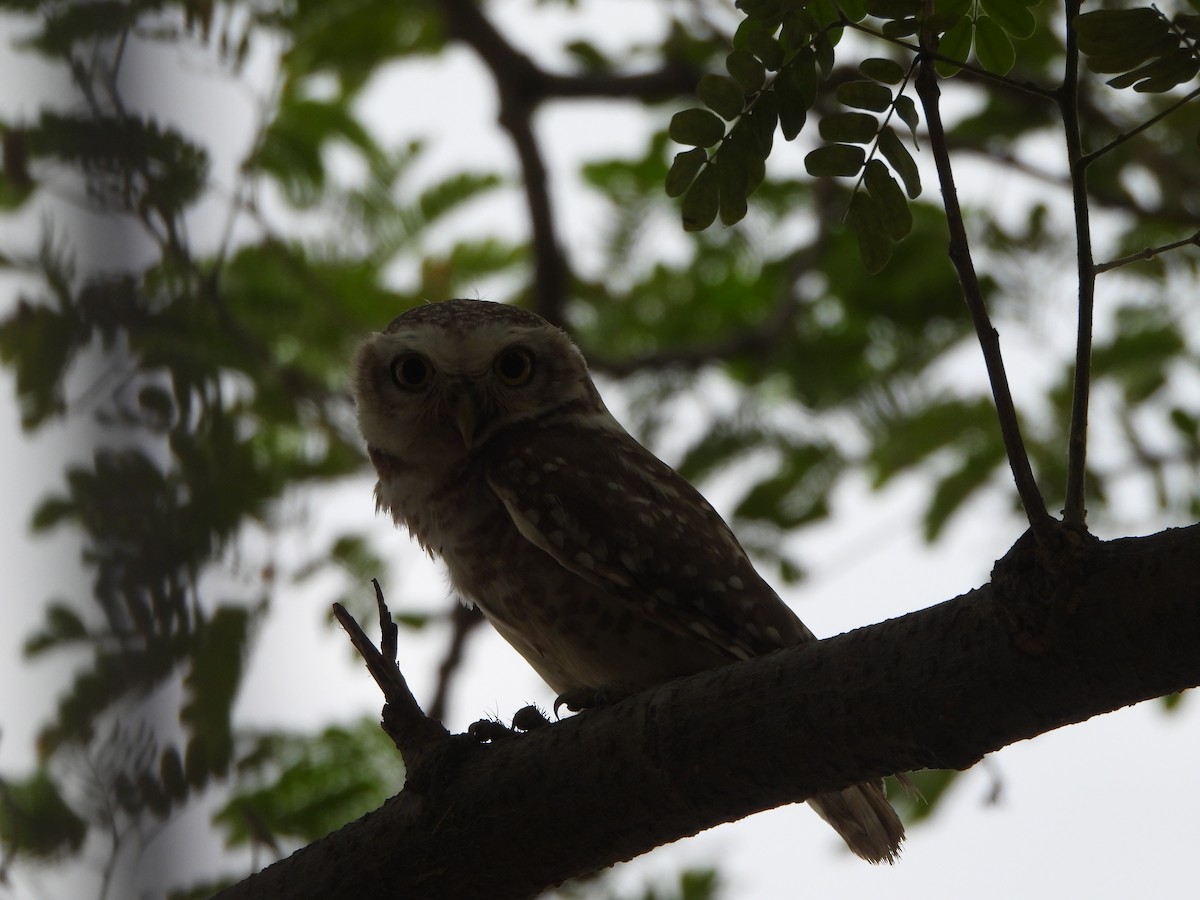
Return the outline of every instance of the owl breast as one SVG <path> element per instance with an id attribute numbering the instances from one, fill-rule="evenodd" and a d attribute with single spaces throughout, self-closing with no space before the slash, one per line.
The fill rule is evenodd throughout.
<path id="1" fill-rule="evenodd" d="M 682 636 L 640 613 L 629 600 L 570 571 L 523 535 L 488 483 L 484 465 L 470 458 L 438 475 L 375 462 L 380 474 L 377 497 L 427 550 L 445 561 L 453 589 L 477 608 L 558 694 L 582 690 L 634 691 L 728 662 L 730 656 L 689 636 Z"/>

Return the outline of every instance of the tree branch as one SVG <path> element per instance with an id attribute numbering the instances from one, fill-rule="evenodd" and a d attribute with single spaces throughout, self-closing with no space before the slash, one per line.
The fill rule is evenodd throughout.
<path id="1" fill-rule="evenodd" d="M 1090 227 L 1087 170 L 1088 162 L 1083 155 L 1079 110 L 1079 53 L 1075 27 L 1067 27 L 1066 32 L 1064 79 L 1056 98 L 1063 121 L 1075 220 L 1078 292 L 1076 355 L 1067 454 L 1067 480 L 1063 522 L 1078 528 L 1086 527 L 1086 453 L 1096 270 L 1094 264 Z M 1069 23 L 1079 14 L 1081 0 L 1066 0 L 1066 18 Z"/>
<path id="2" fill-rule="evenodd" d="M 353 644 L 363 658 L 372 676 L 385 695 L 381 726 L 393 741 L 409 770 L 420 767 L 426 760 L 437 753 L 449 740 L 449 733 L 440 722 L 425 715 L 419 707 L 396 663 L 397 628 L 388 610 L 378 580 L 373 580 L 382 635 L 380 650 L 375 648 L 356 621 L 340 604 L 333 604 L 334 615 L 347 632 Z"/>
<path id="3" fill-rule="evenodd" d="M 940 181 L 950 234 L 949 255 L 958 275 L 982 352 L 998 416 L 1002 438 L 1016 487 L 1031 528 L 1039 540 L 1048 541 L 1052 522 L 1033 474 L 1024 444 L 999 345 L 999 337 L 988 315 L 972 260 L 964 222 L 951 167 L 945 131 L 940 114 L 940 90 L 932 56 L 923 55 L 914 84 L 925 114 L 930 144 Z M 923 34 L 922 43 L 928 43 L 933 37 Z"/>
<path id="4" fill-rule="evenodd" d="M 496 744 L 482 745 L 457 736 L 410 774 L 404 791 L 376 811 L 219 895 L 227 900 L 249 897 L 324 898 L 521 897 L 708 827 L 888 773 L 927 767 L 968 767 L 992 750 L 1104 712 L 1200 684 L 1200 526 L 1103 543 L 1052 524 L 1073 549 L 1066 559 L 1050 557 L 1026 534 L 995 567 L 991 584 L 925 610 L 818 642 L 709 671 Z"/>
<path id="5" fill-rule="evenodd" d="M 1187 246 L 1200 246 L 1200 230 L 1186 238 L 1153 247 L 1147 247 L 1135 253 L 1095 265 L 1094 270 L 1097 274 L 1137 262 L 1150 260 L 1164 253 Z"/>
<path id="6" fill-rule="evenodd" d="M 428 717 L 443 722 L 447 716 L 450 686 L 463 661 L 463 652 L 467 639 L 484 621 L 483 617 L 476 606 L 467 606 L 456 598 L 453 602 L 453 608 L 449 616 L 451 625 L 451 637 L 444 656 L 438 668 L 434 695 L 428 706 Z"/>
<path id="7" fill-rule="evenodd" d="M 700 76 L 689 66 L 673 63 L 658 71 L 634 75 L 609 75 L 601 73 L 570 75 L 548 73 L 510 43 L 486 17 L 475 0 L 441 0 L 449 34 L 472 48 L 490 70 L 499 96 L 499 122 L 509 134 L 518 156 L 530 219 L 534 261 L 534 276 L 531 291 L 532 309 L 559 327 L 565 324 L 563 311 L 570 278 L 569 266 L 557 236 L 544 161 L 533 128 L 533 116 L 539 105 L 547 99 L 591 97 L 603 98 L 662 99 L 693 90 Z"/>

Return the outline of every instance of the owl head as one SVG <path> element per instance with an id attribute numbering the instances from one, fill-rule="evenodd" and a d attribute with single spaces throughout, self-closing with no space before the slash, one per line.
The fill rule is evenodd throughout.
<path id="1" fill-rule="evenodd" d="M 382 332 L 371 335 L 358 350 L 354 378 L 360 431 L 373 453 L 382 452 L 407 465 L 442 464 L 462 458 L 508 426 L 572 407 L 593 411 L 603 408 L 582 355 L 565 333 L 534 313 L 503 304 L 476 300 L 451 300 L 415 307 L 396 318 Z"/>

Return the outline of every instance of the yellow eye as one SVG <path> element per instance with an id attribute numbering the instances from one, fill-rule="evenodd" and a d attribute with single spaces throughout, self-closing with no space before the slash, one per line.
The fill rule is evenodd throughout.
<path id="1" fill-rule="evenodd" d="M 392 378 L 396 385 L 407 390 L 419 390 L 426 386 L 433 373 L 432 367 L 424 357 L 414 354 L 410 354 L 397 357 L 392 361 L 390 370 Z"/>
<path id="2" fill-rule="evenodd" d="M 510 386 L 519 386 L 528 382 L 534 371 L 534 356 L 530 351 L 522 347 L 514 347 L 503 352 L 495 359 L 494 368 L 496 373 L 504 383 Z"/>

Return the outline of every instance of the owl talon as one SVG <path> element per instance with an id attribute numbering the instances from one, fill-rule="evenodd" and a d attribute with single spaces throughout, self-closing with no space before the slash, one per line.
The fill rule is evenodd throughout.
<path id="1" fill-rule="evenodd" d="M 512 717 L 512 730 L 527 733 L 551 724 L 550 720 L 536 705 L 530 705 L 518 710 Z"/>
<path id="2" fill-rule="evenodd" d="M 621 699 L 627 694 L 607 687 L 585 688 L 572 690 L 564 692 L 556 698 L 553 709 L 555 716 L 558 717 L 560 707 L 565 706 L 570 712 L 576 712 L 608 705 Z"/>
<path id="3" fill-rule="evenodd" d="M 478 743 L 495 743 L 513 736 L 515 732 L 499 721 L 484 718 L 470 725 L 467 732 L 470 737 Z"/>

